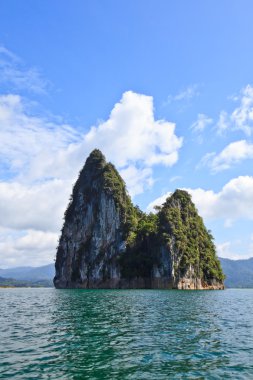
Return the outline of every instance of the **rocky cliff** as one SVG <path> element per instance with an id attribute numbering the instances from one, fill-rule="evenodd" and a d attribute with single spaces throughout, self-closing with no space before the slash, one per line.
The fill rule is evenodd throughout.
<path id="1" fill-rule="evenodd" d="M 211 235 L 206 229 L 194 206 L 188 193 L 178 189 L 165 203 L 159 210 L 157 214 L 146 215 L 133 205 L 127 193 L 124 182 L 112 164 L 106 162 L 105 158 L 99 150 L 94 150 L 87 159 L 74 187 L 70 202 L 65 213 L 65 219 L 57 251 L 54 283 L 56 288 L 166 288 L 189 289 L 223 289 L 223 275 L 215 250 Z"/>
<path id="2" fill-rule="evenodd" d="M 192 201 L 190 196 L 186 191 L 180 190 L 176 190 L 166 201 L 160 209 L 158 213 L 159 221 L 159 233 L 161 237 L 162 245 L 170 254 L 172 261 L 172 269 L 173 287 L 180 289 L 224 289 L 223 283 L 224 277 L 220 263 L 216 253 L 215 247 L 211 233 L 207 230 Z"/>

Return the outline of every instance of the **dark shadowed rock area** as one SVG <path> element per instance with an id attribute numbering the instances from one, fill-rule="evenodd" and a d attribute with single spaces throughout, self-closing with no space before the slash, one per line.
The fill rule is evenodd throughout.
<path id="1" fill-rule="evenodd" d="M 134 206 L 126 190 L 124 182 L 115 168 L 111 163 L 107 163 L 102 153 L 96 149 L 89 156 L 74 186 L 70 202 L 65 213 L 65 219 L 57 251 L 54 284 L 56 288 L 133 288 L 224 289 L 223 282 L 224 278 L 220 264 L 216 254 L 212 236 L 206 229 L 202 219 L 198 214 L 189 194 L 182 190 L 176 190 L 158 210 L 157 214 L 145 214 L 138 207 Z"/>

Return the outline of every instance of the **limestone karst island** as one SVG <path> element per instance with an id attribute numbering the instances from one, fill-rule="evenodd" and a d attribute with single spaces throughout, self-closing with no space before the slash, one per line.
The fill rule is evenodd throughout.
<path id="1" fill-rule="evenodd" d="M 223 289 L 224 276 L 216 253 L 212 235 L 205 227 L 202 219 L 198 214 L 189 194 L 182 190 L 176 190 L 161 207 L 157 208 L 157 213 L 146 214 L 133 204 L 127 192 L 124 182 L 115 168 L 111 163 L 107 163 L 104 156 L 99 150 L 95 149 L 87 159 L 74 186 L 70 202 L 65 213 L 65 218 L 57 251 L 54 284 L 56 288 L 145 288 L 168 289 Z"/>

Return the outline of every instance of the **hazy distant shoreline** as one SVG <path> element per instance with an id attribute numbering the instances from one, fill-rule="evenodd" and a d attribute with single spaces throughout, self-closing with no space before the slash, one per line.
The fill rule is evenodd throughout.
<path id="1" fill-rule="evenodd" d="M 23 287 L 40 288 L 53 288 L 54 264 L 49 264 L 38 267 L 21 267 L 4 269 L 0 269 L 0 288 L 19 288 Z M 253 288 L 253 258 L 242 260 L 233 260 L 225 258 L 219 258 L 224 272 L 226 274 L 225 287 L 231 289 L 235 288 L 242 289 Z"/>

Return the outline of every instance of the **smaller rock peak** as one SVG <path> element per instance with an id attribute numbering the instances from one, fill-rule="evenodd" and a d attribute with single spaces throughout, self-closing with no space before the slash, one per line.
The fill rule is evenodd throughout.
<path id="1" fill-rule="evenodd" d="M 187 192 L 187 191 L 179 189 L 177 189 L 168 197 L 163 205 L 163 207 L 168 208 L 169 206 L 169 208 L 173 205 L 179 207 L 186 207 L 191 206 L 195 207 L 192 201 L 191 195 Z"/>
<path id="2" fill-rule="evenodd" d="M 176 189 L 172 195 L 172 198 L 180 200 L 185 200 L 191 202 L 191 196 L 187 191 L 179 189 Z"/>

